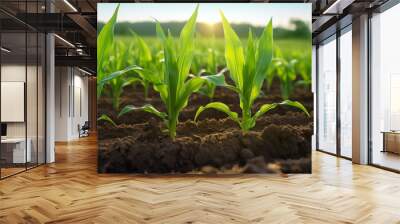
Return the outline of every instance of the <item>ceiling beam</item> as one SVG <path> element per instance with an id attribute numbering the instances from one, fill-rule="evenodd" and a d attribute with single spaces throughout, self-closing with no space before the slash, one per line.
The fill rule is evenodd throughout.
<path id="1" fill-rule="evenodd" d="M 97 30 L 90 24 L 86 18 L 79 14 L 68 14 L 68 17 L 72 20 L 78 25 L 82 28 L 82 29 L 87 35 L 86 41 L 92 46 L 96 46 L 96 44 Z"/>
<path id="2" fill-rule="evenodd" d="M 96 58 L 89 56 L 55 56 L 55 65 L 58 66 L 69 66 L 86 67 L 92 70 L 92 71 L 96 71 L 96 65 L 97 67 Z"/>
<path id="3" fill-rule="evenodd" d="M 356 0 L 336 0 L 326 8 L 323 12 L 323 14 L 342 14 L 344 10 L 345 9 L 352 4 Z"/>

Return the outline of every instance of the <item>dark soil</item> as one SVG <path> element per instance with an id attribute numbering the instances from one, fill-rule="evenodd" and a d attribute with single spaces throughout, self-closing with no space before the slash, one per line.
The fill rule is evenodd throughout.
<path id="1" fill-rule="evenodd" d="M 274 173 L 278 172 L 289 173 L 311 173 L 311 136 L 313 131 L 312 119 L 296 109 L 281 107 L 269 112 L 259 119 L 255 127 L 247 133 L 242 133 L 237 124 L 226 118 L 226 114 L 213 110 L 206 110 L 200 117 L 197 123 L 193 122 L 194 115 L 198 107 L 213 101 L 225 102 L 233 111 L 240 112 L 238 96 L 227 89 L 217 89 L 213 100 L 198 94 L 192 95 L 186 108 L 180 114 L 176 140 L 172 140 L 165 131 L 165 127 L 159 119 L 148 113 L 136 111 L 118 118 L 111 105 L 111 99 L 103 97 L 99 100 L 99 114 L 107 114 L 112 116 L 119 125 L 115 127 L 105 122 L 99 122 L 98 126 L 99 150 L 99 172 L 114 173 L 196 173 Z M 164 112 L 164 107 L 157 93 L 150 91 L 149 99 L 144 99 L 142 90 L 138 86 L 136 89 L 126 88 L 123 95 L 121 108 L 125 105 L 132 104 L 138 106 L 149 103 Z M 312 115 L 313 99 L 311 92 L 299 88 L 290 100 L 297 100 L 303 103 Z M 279 95 L 279 89 L 274 85 L 269 95 L 261 96 L 256 102 L 253 108 L 258 109 L 262 104 L 282 101 Z"/>
<path id="2" fill-rule="evenodd" d="M 310 140 L 312 133 L 311 127 L 280 125 L 271 124 L 259 131 L 253 131 L 243 134 L 240 130 L 227 128 L 223 133 L 205 128 L 199 128 L 196 133 L 192 133 L 181 131 L 181 135 L 173 141 L 162 131 L 156 123 L 150 122 L 143 125 L 131 127 L 131 135 L 125 137 L 102 141 L 100 149 L 99 167 L 100 172 L 123 172 L 146 173 L 162 173 L 179 172 L 183 173 L 201 169 L 207 165 L 218 169 L 231 167 L 237 164 L 255 169 L 264 170 L 266 165 L 255 165 L 254 159 L 260 157 L 267 163 L 272 162 L 277 158 L 284 160 L 288 159 L 297 160 L 310 157 Z M 286 167 L 287 172 L 299 171 L 304 172 L 310 172 L 310 169 L 305 170 Z M 229 122 L 212 120 L 218 127 L 222 127 Z M 193 123 L 188 121 L 182 125 L 182 130 L 187 130 Z"/>
<path id="3" fill-rule="evenodd" d="M 229 90 L 222 88 L 217 88 L 213 100 L 201 94 L 193 94 L 189 100 L 188 105 L 181 113 L 179 117 L 180 121 L 193 120 L 198 107 L 214 101 L 222 102 L 228 105 L 232 111 L 240 113 L 239 100 L 238 95 Z M 98 107 L 98 114 L 106 114 L 113 118 L 114 121 L 119 124 L 133 124 L 142 123 L 148 121 L 153 115 L 143 111 L 135 111 L 134 116 L 128 113 L 118 118 L 117 115 L 120 111 L 116 111 L 112 108 L 111 99 L 109 98 L 103 97 L 99 100 Z M 126 105 L 131 105 L 140 106 L 146 104 L 150 104 L 161 111 L 165 111 L 165 107 L 157 93 L 153 91 L 149 91 L 150 93 L 148 98 L 144 99 L 141 86 L 137 86 L 136 90 L 131 87 L 125 89 L 122 95 L 120 110 Z M 313 111 L 313 96 L 309 90 L 301 89 L 297 89 L 291 98 L 291 100 L 301 101 L 310 113 Z M 274 103 L 283 101 L 278 90 L 274 90 L 271 94 L 260 96 L 256 101 L 253 107 L 254 108 L 254 112 L 259 109 L 261 105 L 268 103 Z M 214 110 L 206 110 L 201 114 L 201 118 L 226 118 L 225 114 L 219 112 Z M 267 113 L 270 114 L 284 114 L 288 111 L 298 112 L 298 109 L 285 106 L 281 106 Z"/>

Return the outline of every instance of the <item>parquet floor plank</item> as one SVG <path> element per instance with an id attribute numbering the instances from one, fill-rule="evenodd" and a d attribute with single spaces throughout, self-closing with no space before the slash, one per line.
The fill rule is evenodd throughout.
<path id="1" fill-rule="evenodd" d="M 97 174 L 97 145 L 95 136 L 78 141 L 56 144 L 56 163 L 43 166 L 0 181 L 0 223 L 116 223 L 120 224 L 127 223 L 288 223 L 400 223 L 400 175 L 368 166 L 355 165 L 348 161 L 318 152 L 313 152 L 313 175 L 289 175 L 288 177 L 276 175 L 228 176 L 220 177 L 174 176 L 150 176 L 123 174 Z"/>

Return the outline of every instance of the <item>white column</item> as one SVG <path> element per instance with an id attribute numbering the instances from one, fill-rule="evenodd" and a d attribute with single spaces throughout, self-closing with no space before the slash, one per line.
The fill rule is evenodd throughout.
<path id="1" fill-rule="evenodd" d="M 353 75 L 352 84 L 352 93 L 353 97 L 352 102 L 352 159 L 354 163 L 361 164 L 368 164 L 368 38 L 368 15 L 361 15 L 360 17 L 353 19 L 352 30 L 353 31 L 352 38 L 352 65 L 353 63 L 352 70 Z"/>
<path id="2" fill-rule="evenodd" d="M 47 34 L 46 39 L 47 50 L 46 55 L 47 68 L 46 69 L 46 106 L 46 116 L 47 114 L 46 121 L 46 146 L 47 144 L 46 153 L 46 163 L 51 163 L 55 161 L 55 147 L 54 143 L 55 127 L 55 49 L 54 34 Z"/>
<path id="3" fill-rule="evenodd" d="M 317 97 L 316 99 L 317 95 L 316 76 L 316 62 L 317 64 L 316 57 L 316 53 L 317 49 L 315 45 L 312 45 L 312 81 L 311 90 L 313 94 L 314 101 L 313 106 L 313 113 L 314 111 L 313 118 L 313 126 L 312 145 L 312 150 L 316 150 L 316 136 L 317 138 L 316 131 L 316 125 L 317 119 L 316 121 L 317 113 L 317 103 L 316 105 Z"/>

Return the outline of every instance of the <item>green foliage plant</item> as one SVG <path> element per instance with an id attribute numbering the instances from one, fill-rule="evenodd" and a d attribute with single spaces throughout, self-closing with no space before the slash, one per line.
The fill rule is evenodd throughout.
<path id="1" fill-rule="evenodd" d="M 113 108 L 117 110 L 119 109 L 121 92 L 124 86 L 129 85 L 130 81 L 123 78 L 122 76 L 131 71 L 143 69 L 135 65 L 125 66 L 123 63 L 128 57 L 125 51 L 121 54 L 119 54 L 118 44 L 114 43 L 114 31 L 118 13 L 120 5 L 118 5 L 109 21 L 105 25 L 100 32 L 97 39 L 97 44 L 98 48 L 97 53 L 97 97 L 99 98 L 103 93 L 105 84 L 110 86 L 109 93 L 112 99 Z M 98 119 L 111 123 L 111 124 L 116 125 L 114 121 L 106 114 L 102 114 Z"/>
<path id="2" fill-rule="evenodd" d="M 248 36 L 246 54 L 245 54 L 241 41 L 221 11 L 221 15 L 224 33 L 225 43 L 225 57 L 230 76 L 234 83 L 234 86 L 225 84 L 226 87 L 234 91 L 239 95 L 240 103 L 240 107 L 242 111 L 241 118 L 237 113 L 230 110 L 229 106 L 221 102 L 212 102 L 204 106 L 200 106 L 197 111 L 195 117 L 195 121 L 204 110 L 211 108 L 222 112 L 228 115 L 228 117 L 237 123 L 244 133 L 248 131 L 255 126 L 256 120 L 264 114 L 280 105 L 285 105 L 297 108 L 309 115 L 306 109 L 301 103 L 294 101 L 286 100 L 280 103 L 263 104 L 253 116 L 252 111 L 252 107 L 255 101 L 260 94 L 267 70 L 271 63 L 273 56 L 273 28 L 271 19 L 264 29 L 259 39 L 254 38 L 250 29 Z"/>
<path id="3" fill-rule="evenodd" d="M 196 28 L 196 22 L 198 11 L 198 5 L 194 12 L 181 31 L 180 36 L 176 44 L 170 32 L 166 34 L 158 21 L 156 24 L 156 30 L 158 38 L 161 40 L 164 54 L 163 67 L 163 74 L 157 79 L 153 80 L 153 87 L 160 95 L 160 97 L 166 108 L 165 112 L 160 111 L 153 106 L 149 104 L 140 107 L 129 105 L 123 108 L 120 113 L 119 116 L 135 110 L 140 110 L 148 112 L 157 116 L 162 119 L 168 130 L 169 136 L 173 139 L 175 139 L 179 115 L 182 110 L 187 106 L 188 100 L 191 94 L 198 91 L 207 80 L 214 82 L 218 85 L 222 85 L 224 80 L 223 76 L 219 75 L 200 77 L 194 76 L 196 77 L 189 76 L 190 69 L 193 58 L 195 32 Z"/>
<path id="4" fill-rule="evenodd" d="M 135 63 L 144 69 L 134 71 L 136 75 L 130 78 L 131 81 L 139 82 L 143 86 L 144 90 L 144 99 L 148 99 L 149 90 L 152 84 L 153 83 L 157 83 L 162 75 L 163 71 L 163 67 L 162 62 L 163 60 L 162 55 L 162 51 L 158 51 L 157 53 L 153 55 L 151 50 L 149 46 L 141 36 L 132 31 L 131 33 L 135 41 L 136 50 L 134 59 Z"/>

